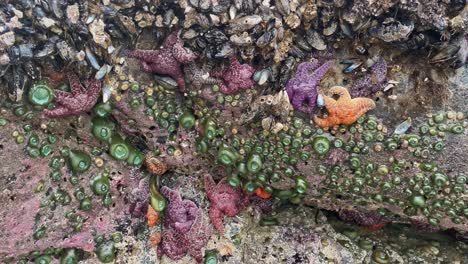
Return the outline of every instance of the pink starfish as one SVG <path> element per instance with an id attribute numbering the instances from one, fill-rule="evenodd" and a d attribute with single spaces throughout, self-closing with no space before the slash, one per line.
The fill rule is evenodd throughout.
<path id="1" fill-rule="evenodd" d="M 185 91 L 185 82 L 183 73 L 181 67 L 182 64 L 186 64 L 194 60 L 197 56 L 191 50 L 184 48 L 183 41 L 180 37 L 180 30 L 176 30 L 169 35 L 165 40 L 163 44 L 163 47 L 158 50 L 141 50 L 127 51 L 125 52 L 126 56 L 139 59 L 141 62 L 142 67 L 145 72 L 168 75 L 175 79 L 179 86 L 181 92 Z"/>
<path id="2" fill-rule="evenodd" d="M 213 72 L 212 75 L 213 76 L 221 79 L 220 84 L 220 89 L 222 93 L 227 94 L 232 94 L 242 89 L 245 90 L 251 88 L 254 84 L 254 83 L 251 77 L 255 71 L 253 67 L 248 64 L 240 64 L 236 57 L 230 57 L 230 67 L 220 72 Z"/>
<path id="3" fill-rule="evenodd" d="M 85 85 L 86 88 L 81 84 L 76 74 L 73 73 L 68 75 L 69 82 L 71 89 L 71 93 L 59 90 L 54 91 L 55 98 L 55 102 L 60 105 L 51 110 L 47 109 L 43 111 L 44 115 L 48 117 L 62 117 L 74 115 L 77 115 L 84 112 L 90 111 L 97 102 L 100 95 L 101 87 L 101 82 L 98 80 L 87 81 Z"/>
<path id="4" fill-rule="evenodd" d="M 224 228 L 222 220 L 224 214 L 228 216 L 232 217 L 236 215 L 247 205 L 249 200 L 249 196 L 247 195 L 243 197 L 243 191 L 239 188 L 235 188 L 228 184 L 226 178 L 223 178 L 217 185 L 211 176 L 211 175 L 205 175 L 204 180 L 204 184 L 207 195 L 211 203 L 210 207 L 209 212 L 210 219 L 215 228 L 220 232 L 224 232 Z"/>

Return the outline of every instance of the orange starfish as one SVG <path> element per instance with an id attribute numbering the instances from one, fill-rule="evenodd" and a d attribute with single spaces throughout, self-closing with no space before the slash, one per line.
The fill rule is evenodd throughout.
<path id="1" fill-rule="evenodd" d="M 375 104 L 373 100 L 368 98 L 356 98 L 352 99 L 347 89 L 343 87 L 339 86 L 335 86 L 330 89 L 329 94 L 332 96 L 324 96 L 324 104 L 328 112 L 328 116 L 324 118 L 320 118 L 315 115 L 313 116 L 314 123 L 323 128 L 327 127 L 331 127 L 342 124 L 349 125 L 353 123 L 360 117 L 368 111 L 374 108 Z M 337 94 L 339 97 L 337 100 L 332 97 Z"/>

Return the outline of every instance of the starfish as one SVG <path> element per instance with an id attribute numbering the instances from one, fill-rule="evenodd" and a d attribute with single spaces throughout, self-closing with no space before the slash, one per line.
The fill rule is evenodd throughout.
<path id="1" fill-rule="evenodd" d="M 248 64 L 240 64 L 236 57 L 230 57 L 230 67 L 222 71 L 218 72 L 212 72 L 212 76 L 220 79 L 220 89 L 222 93 L 227 94 L 231 94 L 235 93 L 240 90 L 245 90 L 251 88 L 254 84 L 252 76 L 255 71 L 253 67 Z"/>
<path id="2" fill-rule="evenodd" d="M 84 88 L 80 82 L 77 75 L 72 73 L 68 75 L 69 82 L 71 89 L 71 93 L 59 90 L 54 91 L 55 98 L 55 102 L 60 105 L 51 110 L 47 109 L 43 111 L 44 115 L 48 117 L 62 117 L 74 115 L 77 115 L 84 112 L 90 111 L 97 102 L 100 95 L 101 87 L 101 82 L 98 80 L 87 81 Z"/>
<path id="3" fill-rule="evenodd" d="M 127 57 L 136 58 L 141 61 L 142 69 L 146 72 L 167 75 L 175 79 L 181 92 L 185 92 L 185 82 L 183 73 L 180 65 L 186 64 L 194 60 L 197 56 L 190 50 L 183 47 L 183 41 L 180 37 L 180 30 L 176 30 L 169 35 L 165 40 L 162 47 L 158 50 L 142 50 L 126 51 L 124 53 Z"/>
<path id="4" fill-rule="evenodd" d="M 366 97 L 379 91 L 383 90 L 387 84 L 387 65 L 386 61 L 381 57 L 370 69 L 371 73 L 355 81 L 350 88 L 351 94 L 354 97 Z"/>
<path id="5" fill-rule="evenodd" d="M 184 67 L 184 71 L 185 75 L 188 80 L 196 89 L 200 89 L 204 85 L 210 85 L 217 84 L 220 82 L 215 78 L 211 77 L 209 73 L 211 71 L 212 65 L 210 64 L 209 63 L 206 67 L 207 69 L 197 67 L 197 65 L 193 62 Z"/>
<path id="6" fill-rule="evenodd" d="M 298 68 L 294 77 L 289 80 L 286 86 L 286 90 L 291 103 L 295 109 L 307 113 L 311 113 L 315 110 L 318 93 L 317 87 L 320 81 L 332 66 L 334 62 L 330 59 L 321 65 L 317 59 L 313 59 L 313 61 L 301 63 Z"/>
<path id="7" fill-rule="evenodd" d="M 161 235 L 161 241 L 158 247 L 158 256 L 166 255 L 173 260 L 178 260 L 182 258 L 187 254 L 191 255 L 199 263 L 203 261 L 203 255 L 201 249 L 206 245 L 210 238 L 212 233 L 212 227 L 203 223 L 202 218 L 202 210 L 196 206 L 194 202 L 187 200 L 182 200 L 180 193 L 167 187 L 161 187 L 161 193 L 169 199 L 169 206 L 166 211 L 165 226 L 164 230 Z"/>
<path id="8" fill-rule="evenodd" d="M 165 196 L 169 201 L 169 205 L 166 211 L 166 223 L 178 232 L 185 233 L 189 230 L 193 224 L 200 209 L 196 205 L 193 201 L 187 200 L 182 200 L 180 193 L 165 186 L 161 187 L 161 194 Z"/>
<path id="9" fill-rule="evenodd" d="M 215 228 L 220 232 L 224 232 L 224 228 L 222 220 L 224 214 L 228 216 L 232 217 L 236 215 L 248 204 L 249 200 L 249 196 L 244 196 L 243 198 L 243 193 L 241 189 L 232 187 L 227 181 L 224 177 L 217 185 L 211 176 L 207 174 L 204 178 L 204 184 L 206 192 L 211 204 L 210 205 L 209 213 L 210 219 Z"/>
<path id="10" fill-rule="evenodd" d="M 335 86 L 330 89 L 329 93 L 333 96 L 333 95 L 337 95 L 340 97 L 336 100 L 330 96 L 324 96 L 325 106 L 328 112 L 328 116 L 325 118 L 320 118 L 314 115 L 313 119 L 316 124 L 321 127 L 331 127 L 342 124 L 348 125 L 353 123 L 366 112 L 375 107 L 375 104 L 373 100 L 368 98 L 356 98 L 352 99 L 347 89 L 339 86 Z"/>

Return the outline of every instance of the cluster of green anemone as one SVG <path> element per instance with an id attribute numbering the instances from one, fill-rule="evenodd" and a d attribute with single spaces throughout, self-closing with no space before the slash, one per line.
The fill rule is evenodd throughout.
<path id="1" fill-rule="evenodd" d="M 384 205 L 396 205 L 402 207 L 409 214 L 414 214 L 418 211 L 428 216 L 429 223 L 437 224 L 441 216 L 449 215 L 456 224 L 460 222 L 462 217 L 466 217 L 466 206 L 463 201 L 458 201 L 457 206 L 443 213 L 429 209 L 435 193 L 451 185 L 453 189 L 443 205 L 452 204 L 461 193 L 465 192 L 463 184 L 454 182 L 463 182 L 464 176 L 460 176 L 458 180 L 450 179 L 434 166 L 432 173 L 426 173 L 419 183 L 402 176 L 405 170 L 418 162 L 423 163 L 434 158 L 444 149 L 447 134 L 457 135 L 464 132 L 463 116 L 459 117 L 453 113 L 438 113 L 410 134 L 390 134 L 374 116 L 360 117 L 356 123 L 348 126 L 343 125 L 330 131 L 315 128 L 310 122 L 293 114 L 287 129 L 275 134 L 262 129 L 259 121 L 248 125 L 247 134 L 229 133 L 234 127 L 228 122 L 221 125 L 216 123 L 219 110 L 208 110 L 206 102 L 195 95 L 189 101 L 188 105 L 193 105 L 195 116 L 187 110 L 179 116 L 179 125 L 186 129 L 192 129 L 195 123 L 199 124 L 197 131 L 196 148 L 197 153 L 216 158 L 217 163 L 228 168 L 228 182 L 235 187 L 241 186 L 250 193 L 260 187 L 279 199 L 288 200 L 293 203 L 300 203 L 310 185 L 297 168 L 300 163 L 317 163 L 316 172 L 321 175 L 328 175 L 325 187 L 318 191 L 319 195 L 332 194 L 341 196 L 351 192 L 355 194 L 351 199 L 360 204 L 376 203 Z M 338 164 L 328 165 L 322 162 L 332 149 L 341 149 L 349 154 L 349 159 Z M 274 188 L 275 183 L 284 179 L 293 179 L 295 188 L 288 190 Z M 413 157 L 406 160 L 387 159 L 397 150 L 411 152 Z M 168 117 L 164 103 L 153 108 L 157 118 Z M 398 198 L 398 191 L 404 186 L 406 199 Z M 388 210 L 381 206 L 380 213 L 387 214 Z M 440 207 L 440 201 L 435 204 L 435 208 Z M 157 95 L 160 100 L 165 95 Z"/>
<path id="2" fill-rule="evenodd" d="M 116 160 L 125 161 L 130 165 L 137 166 L 141 166 L 144 160 L 144 155 L 141 151 L 134 147 L 126 140 L 119 134 L 115 130 L 115 125 L 109 118 L 112 108 L 109 102 L 105 103 L 101 103 L 97 104 L 93 110 L 94 116 L 92 120 L 92 133 L 95 138 L 103 142 L 108 143 L 108 151 L 110 155 Z"/>
<path id="3" fill-rule="evenodd" d="M 363 116 L 355 124 L 348 126 L 341 126 L 329 132 L 314 128 L 299 117 L 293 117 L 289 129 L 276 134 L 261 130 L 259 123 L 250 124 L 249 129 L 256 132 L 247 135 L 227 134 L 232 128 L 228 124 L 219 128 L 213 117 L 204 116 L 199 119 L 202 129 L 198 136 L 196 143 L 196 152 L 214 155 L 219 163 L 229 168 L 228 182 L 233 186 L 241 186 L 250 193 L 259 187 L 280 199 L 286 199 L 293 203 L 300 202 L 309 185 L 305 177 L 297 174 L 297 163 L 317 161 L 317 174 L 328 175 L 325 188 L 319 190 L 320 195 L 331 194 L 338 196 L 345 196 L 349 193 L 355 194 L 349 198 L 362 205 L 374 203 L 384 205 L 377 211 L 382 214 L 389 214 L 385 206 L 396 205 L 402 208 L 409 216 L 419 212 L 428 217 L 428 222 L 437 225 L 442 218 L 448 216 L 454 223 L 458 224 L 468 217 L 468 207 L 459 197 L 465 192 L 466 176 L 462 174 L 450 178 L 433 164 L 429 170 L 427 165 L 430 160 L 437 158 L 438 153 L 444 149 L 446 136 L 464 134 L 466 124 L 463 114 L 451 112 L 440 112 L 421 125 L 411 134 L 389 134 L 376 118 Z M 319 161 L 325 159 L 331 149 L 342 149 L 349 154 L 349 159 L 339 164 L 327 165 Z M 274 183 L 285 178 L 294 179 L 295 187 L 290 190 L 280 190 L 273 187 Z M 403 171 L 416 164 L 421 164 L 422 172 L 406 178 Z M 410 152 L 413 157 L 406 160 L 396 160 L 391 154 L 397 150 Z M 402 188 L 406 197 L 400 198 L 399 193 Z M 381 164 L 382 158 L 389 160 Z"/>
<path id="4" fill-rule="evenodd" d="M 30 253 L 27 258 L 20 259 L 15 263 L 20 264 L 24 264 L 29 263 L 29 259 L 33 260 L 34 264 L 43 264 L 56 263 L 57 259 L 61 264 L 75 264 L 79 262 L 83 258 L 84 252 L 78 249 L 71 248 L 65 249 L 54 248 L 50 248 L 42 252 L 35 251 Z M 10 262 L 5 262 L 8 263 Z"/>
<path id="5" fill-rule="evenodd" d="M 196 142 L 196 148 L 198 153 L 206 153 L 215 148 L 217 162 L 229 168 L 228 182 L 234 187 L 241 186 L 248 192 L 252 192 L 260 187 L 267 192 L 273 193 L 276 197 L 289 200 L 297 203 L 307 190 L 308 184 L 304 176 L 297 175 L 295 166 L 300 162 L 308 161 L 313 154 L 318 158 L 324 158 L 332 146 L 328 137 L 323 135 L 323 131 L 304 124 L 304 120 L 295 118 L 291 127 L 286 131 L 275 134 L 264 131 L 260 133 L 245 135 L 229 134 L 225 131 L 231 131 L 233 127 L 218 127 L 212 118 L 205 117 L 200 119 L 203 128 Z M 277 190 L 269 184 L 279 181 L 283 177 L 294 178 L 295 186 L 294 190 Z M 258 131 L 258 124 L 251 124 L 250 131 Z"/>
<path id="6" fill-rule="evenodd" d="M 37 264 L 44 264 L 55 263 L 58 261 L 62 264 L 75 264 L 84 259 L 86 253 L 81 250 L 73 248 L 62 249 L 60 248 L 48 248 L 42 252 L 34 251 L 30 253 L 26 256 L 15 262 L 19 264 L 24 264 L 29 263 L 32 261 Z M 115 244 L 122 241 L 122 234 L 116 231 L 107 238 L 102 235 L 97 236 L 94 238 L 96 246 L 95 253 L 100 262 L 105 263 L 109 263 L 114 261 L 116 257 L 117 250 Z M 12 263 L 11 260 L 3 260 L 7 263 Z"/>
<path id="7" fill-rule="evenodd" d="M 30 120 L 35 116 L 33 110 L 37 110 L 42 111 L 45 107 L 50 109 L 54 107 L 52 102 L 54 97 L 53 90 L 47 82 L 41 81 L 35 83 L 29 88 L 27 96 L 30 104 L 23 102 L 14 102 L 9 99 L 3 100 L 1 105 L 3 108 L 11 110 L 14 115 L 18 117 L 23 118 Z M 8 123 L 8 119 L 0 118 L 0 128 Z"/>
<path id="8" fill-rule="evenodd" d="M 178 127 L 193 131 L 197 123 L 201 129 L 197 130 L 196 153 L 216 158 L 216 162 L 228 168 L 228 183 L 235 187 L 242 186 L 248 193 L 261 188 L 275 197 L 299 204 L 310 186 L 305 176 L 300 175 L 297 164 L 316 161 L 316 173 L 327 176 L 324 188 L 318 190 L 319 195 L 345 196 L 352 192 L 352 200 L 361 205 L 376 203 L 383 206 L 377 211 L 387 215 L 386 205 L 398 205 L 409 215 L 420 213 L 427 216 L 429 223 L 437 225 L 442 217 L 449 216 L 454 223 L 462 223 L 468 216 L 468 206 L 459 197 L 466 192 L 467 177 L 463 173 L 451 178 L 443 172 L 432 161 L 445 146 L 444 139 L 450 135 L 464 134 L 465 128 L 464 118 L 450 113 L 438 113 L 421 125 L 411 134 L 397 134 L 389 135 L 375 117 L 362 117 L 354 124 L 327 131 L 315 127 L 304 119 L 294 115 L 284 130 L 276 134 L 262 129 L 259 122 L 250 123 L 245 134 L 230 132 L 237 128 L 228 122 L 221 125 L 216 122 L 220 110 L 211 110 L 201 98 L 190 98 L 182 104 L 177 101 L 173 93 L 160 91 L 156 94 L 146 94 L 145 102 L 147 115 L 156 121 L 159 127 L 170 132 L 168 140 L 174 141 Z M 110 103 L 98 103 L 93 110 L 92 133 L 99 141 L 106 142 L 109 154 L 117 160 L 125 160 L 128 164 L 139 166 L 143 161 L 143 154 L 116 132 L 115 125 L 109 118 L 112 109 Z M 63 148 L 58 155 L 52 156 L 48 165 L 53 169 L 49 177 L 55 182 L 61 179 L 60 169 L 67 159 L 73 173 L 79 173 L 88 170 L 91 164 L 91 157 L 85 151 Z M 31 126 L 24 126 L 25 136 L 19 133 L 15 134 L 16 143 L 23 143 L 27 137 L 27 151 L 31 157 L 48 156 L 53 154 L 52 146 L 58 139 L 51 134 L 42 139 L 33 133 Z M 50 107 L 53 97 L 53 91 L 45 83 L 37 83 L 30 90 L 28 97 L 34 108 Z M 103 204 L 109 206 L 112 202 L 109 190 L 108 170 L 91 179 L 90 188 L 95 195 L 102 197 Z M 75 175 L 70 178 L 70 182 L 77 186 L 74 195 L 79 202 L 79 210 L 92 210 L 91 198 L 78 184 L 80 179 Z M 98 241 L 97 254 L 101 261 L 110 263 L 115 257 L 114 240 Z M 72 195 L 58 188 L 42 205 L 54 208 L 58 205 L 68 205 Z M 328 165 L 322 162 L 332 149 L 341 149 L 349 154 L 349 159 L 341 163 Z M 17 117 L 33 118 L 27 106 L 6 101 L 3 106 L 12 110 Z M 152 181 L 152 207 L 161 212 L 166 207 L 164 198 L 157 199 L 157 183 Z M 72 210 L 66 214 L 70 224 L 78 232 L 84 220 Z M 405 150 L 412 153 L 414 160 L 396 159 L 390 155 L 397 150 Z M 277 189 L 273 186 L 284 178 L 294 182 L 294 188 L 289 190 Z M 33 238 L 38 239 L 44 236 L 47 227 L 37 226 Z M 376 262 L 385 263 L 385 256 L 376 251 L 373 257 Z M 137 96 L 130 99 L 130 106 L 135 109 L 141 106 Z M 418 171 L 408 178 L 405 170 L 416 167 Z M 45 264 L 50 254 L 36 256 Z M 167 147 L 168 155 L 174 154 L 174 147 Z M 0 127 L 9 123 L 6 119 L 0 119 Z M 39 191 L 44 190 L 43 183 L 35 189 Z M 265 219 L 266 226 L 276 221 Z M 382 160 L 374 156 L 391 157 Z M 401 189 L 405 196 L 401 199 Z"/>
<path id="9" fill-rule="evenodd" d="M 95 240 L 96 248 L 95 252 L 99 260 L 103 263 L 109 263 L 114 261 L 116 257 L 117 250 L 115 246 L 115 244 L 120 242 L 122 241 L 122 237 L 121 233 L 117 232 L 114 232 L 110 237 L 106 238 L 106 237 L 102 235 L 96 236 L 94 240 Z"/>
<path id="10" fill-rule="evenodd" d="M 457 118 L 452 113 L 439 113 L 415 129 L 417 133 L 400 135 L 394 134 L 389 136 L 378 130 L 373 117 L 361 118 L 356 125 L 352 125 L 349 130 L 354 127 L 362 132 L 353 135 L 362 136 L 357 141 L 355 136 L 340 147 L 349 153 L 349 158 L 345 163 L 326 166 L 322 164 L 317 167 L 317 173 L 328 176 L 325 189 L 320 190 L 322 195 L 329 194 L 336 197 L 348 197 L 360 205 L 377 204 L 383 206 L 377 211 L 384 215 L 390 213 L 385 207 L 396 206 L 402 208 L 407 215 L 411 216 L 420 213 L 426 216 L 430 224 L 437 225 L 442 218 L 448 217 L 456 224 L 462 223 L 468 216 L 468 208 L 463 199 L 458 198 L 466 192 L 465 186 L 468 181 L 464 174 L 455 175 L 450 177 L 431 161 L 437 159 L 440 151 L 444 149 L 447 136 L 460 134 L 464 132 L 463 114 Z M 391 154 L 397 150 L 412 153 L 403 159 L 397 159 Z M 373 151 L 372 156 L 366 155 L 368 151 L 361 151 L 371 144 Z M 379 155 L 379 151 L 388 151 Z M 360 145 L 364 148 L 355 148 Z"/>
<path id="11" fill-rule="evenodd" d="M 27 142 L 26 151 L 31 158 L 43 157 L 47 157 L 54 153 L 54 146 L 57 141 L 57 137 L 53 134 L 49 134 L 45 135 L 46 138 L 41 140 L 38 134 L 34 133 L 31 125 L 28 124 L 23 126 L 24 134 L 18 133 L 15 138 L 16 143 L 22 144 L 25 140 L 27 136 Z"/>

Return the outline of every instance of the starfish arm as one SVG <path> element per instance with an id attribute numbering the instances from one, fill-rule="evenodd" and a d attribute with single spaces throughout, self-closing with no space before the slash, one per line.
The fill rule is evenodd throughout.
<path id="1" fill-rule="evenodd" d="M 228 85 L 229 94 L 233 94 L 239 91 L 241 88 L 240 84 L 235 83 L 231 82 L 229 82 Z"/>
<path id="2" fill-rule="evenodd" d="M 186 64 L 192 61 L 197 57 L 194 52 L 184 47 L 182 42 L 178 42 L 173 46 L 172 50 L 172 54 L 174 57 L 179 63 Z"/>
<path id="3" fill-rule="evenodd" d="M 43 111 L 44 115 L 51 118 L 58 117 L 64 117 L 70 115 L 72 115 L 71 111 L 67 108 L 63 106 L 59 106 L 51 110 L 47 109 L 44 109 Z"/>
<path id="4" fill-rule="evenodd" d="M 330 113 L 334 113 L 336 108 L 338 107 L 338 101 L 337 101 L 331 97 L 327 96 L 323 96 L 324 100 L 324 104 L 326 108 L 329 112 Z"/>
<path id="5" fill-rule="evenodd" d="M 177 204 L 182 202 L 182 199 L 180 195 L 177 191 L 171 189 L 165 186 L 162 186 L 160 190 L 161 194 L 168 199 L 170 203 L 172 203 Z"/>
<path id="6" fill-rule="evenodd" d="M 56 96 L 54 100 L 59 104 L 64 106 L 75 105 L 78 103 L 75 97 L 71 96 L 67 93 L 67 95 L 65 96 Z"/>
<path id="7" fill-rule="evenodd" d="M 310 113 L 314 112 L 317 106 L 317 94 L 313 95 L 314 94 L 311 94 L 307 95 L 307 104 L 305 105 L 303 105 L 303 109 L 302 111 L 306 113 Z"/>
<path id="8" fill-rule="evenodd" d="M 387 64 L 385 60 L 381 57 L 371 68 L 372 75 L 375 80 L 379 83 L 383 83 L 385 81 L 387 73 Z"/>
<path id="9" fill-rule="evenodd" d="M 126 54 L 126 56 L 131 58 L 135 58 L 142 61 L 147 62 L 151 62 L 153 61 L 159 56 L 160 52 L 159 50 L 135 50 L 133 51 L 128 51 Z"/>
<path id="10" fill-rule="evenodd" d="M 253 80 L 249 78 L 250 79 L 247 79 L 242 83 L 241 88 L 245 90 L 248 89 L 250 89 L 254 84 Z"/>
<path id="11" fill-rule="evenodd" d="M 143 61 L 141 63 L 141 68 L 142 68 L 144 72 L 150 73 L 154 73 L 154 69 L 153 68 L 152 63 Z"/>
<path id="12" fill-rule="evenodd" d="M 71 75 L 70 73 L 68 77 L 71 90 L 71 93 L 74 95 L 82 93 L 87 90 L 80 84 L 78 77 L 76 74 L 72 73 Z"/>
<path id="13" fill-rule="evenodd" d="M 348 91 L 345 87 L 338 86 L 334 86 L 329 90 L 329 94 L 332 95 L 339 95 L 339 97 L 338 101 L 343 101 L 343 102 L 351 100 L 351 97 Z"/>
<path id="14" fill-rule="evenodd" d="M 80 97 L 68 97 L 56 98 L 56 101 L 60 104 L 72 110 L 78 110 L 88 103 L 84 101 L 89 98 L 85 98 L 83 101 L 83 96 L 78 96 Z"/>
<path id="15" fill-rule="evenodd" d="M 188 246 L 187 242 L 183 235 L 178 233 L 171 230 L 163 230 L 161 237 L 162 237 L 161 242 L 158 247 L 158 257 L 164 254 L 173 260 L 178 260 L 184 257 L 188 250 L 187 246 Z"/>
<path id="16" fill-rule="evenodd" d="M 304 62 L 300 64 L 299 65 L 296 72 L 295 76 L 302 76 L 310 74 L 310 72 L 316 69 L 319 65 L 318 61 L 314 59 L 313 61 L 309 62 Z"/>
<path id="17" fill-rule="evenodd" d="M 92 80 L 94 81 L 89 82 L 88 90 L 87 91 L 87 95 L 92 98 L 92 101 L 96 100 L 100 95 L 102 83 L 101 82 L 97 80 Z"/>
<path id="18" fill-rule="evenodd" d="M 329 124 L 328 118 L 320 118 L 315 115 L 314 114 L 313 119 L 314 123 L 318 126 L 323 128 L 324 127 L 330 127 L 330 122 Z"/>
<path id="19" fill-rule="evenodd" d="M 224 208 L 224 212 L 227 216 L 232 217 L 234 217 L 239 212 L 239 208 L 237 206 L 233 205 L 234 206 L 227 206 Z M 239 207 L 243 206 L 241 205 L 243 204 L 239 204 Z"/>
<path id="20" fill-rule="evenodd" d="M 193 222 L 194 221 L 187 221 L 185 222 L 177 222 L 173 224 L 173 228 L 177 231 L 183 233 L 185 233 L 189 231 L 192 226 Z"/>
<path id="21" fill-rule="evenodd" d="M 214 180 L 211 175 L 207 174 L 204 177 L 204 187 L 206 192 L 208 196 L 209 197 L 210 197 L 212 192 L 215 190 L 216 186 L 216 184 Z"/>
<path id="22" fill-rule="evenodd" d="M 333 65 L 334 61 L 333 60 L 329 60 L 316 69 L 313 73 L 312 78 L 317 81 L 317 83 L 325 76 L 328 71 Z"/>
<path id="23" fill-rule="evenodd" d="M 224 71 L 222 70 L 216 70 L 214 71 L 210 71 L 210 75 L 216 78 L 220 78 L 223 79 L 224 73 Z"/>
<path id="24" fill-rule="evenodd" d="M 234 68 L 239 67 L 241 66 L 239 62 L 235 56 L 230 56 L 232 57 L 229 57 L 230 64 L 230 68 Z"/>
<path id="25" fill-rule="evenodd" d="M 56 102 L 58 98 L 70 97 L 74 97 L 73 96 L 71 93 L 59 90 L 54 90 L 55 101 L 56 99 Z"/>
<path id="26" fill-rule="evenodd" d="M 203 257 L 201 249 L 195 249 L 189 248 L 189 254 L 199 263 L 201 263 L 203 261 Z"/>
<path id="27" fill-rule="evenodd" d="M 200 210 L 194 202 L 189 200 L 185 200 L 184 205 L 187 210 L 187 214 L 193 219 L 196 219 L 198 214 L 199 214 L 199 210 Z"/>
<path id="28" fill-rule="evenodd" d="M 370 89 L 367 87 L 371 85 L 371 80 L 369 76 L 365 76 L 355 81 L 350 88 L 350 92 L 352 97 L 364 97 L 370 94 Z"/>
<path id="29" fill-rule="evenodd" d="M 306 97 L 306 91 L 302 90 L 301 90 L 294 92 L 294 95 L 291 100 L 291 104 L 296 108 L 301 108 L 304 101 Z"/>
<path id="30" fill-rule="evenodd" d="M 352 100 L 352 103 L 357 107 L 355 108 L 359 109 L 358 113 L 362 113 L 359 115 L 361 115 L 368 111 L 376 107 L 374 100 L 367 98 L 356 98 Z"/>
<path id="31" fill-rule="evenodd" d="M 228 95 L 233 93 L 233 90 L 229 87 L 231 86 L 227 86 L 224 82 L 220 82 L 220 91 L 224 94 Z"/>
<path id="32" fill-rule="evenodd" d="M 177 76 L 171 76 L 174 77 L 179 87 L 180 92 L 184 92 L 185 90 L 185 80 L 183 76 L 184 75 L 181 75 Z"/>
<path id="33" fill-rule="evenodd" d="M 221 211 L 211 205 L 209 211 L 209 216 L 212 223 L 215 228 L 221 233 L 225 232 L 224 231 L 224 226 L 222 221 L 223 217 L 223 215 Z"/>
<path id="34" fill-rule="evenodd" d="M 179 35 L 181 30 L 177 30 L 175 31 L 174 31 L 164 40 L 163 45 L 164 48 L 170 47 L 175 45 L 180 39 L 181 42 Z"/>

